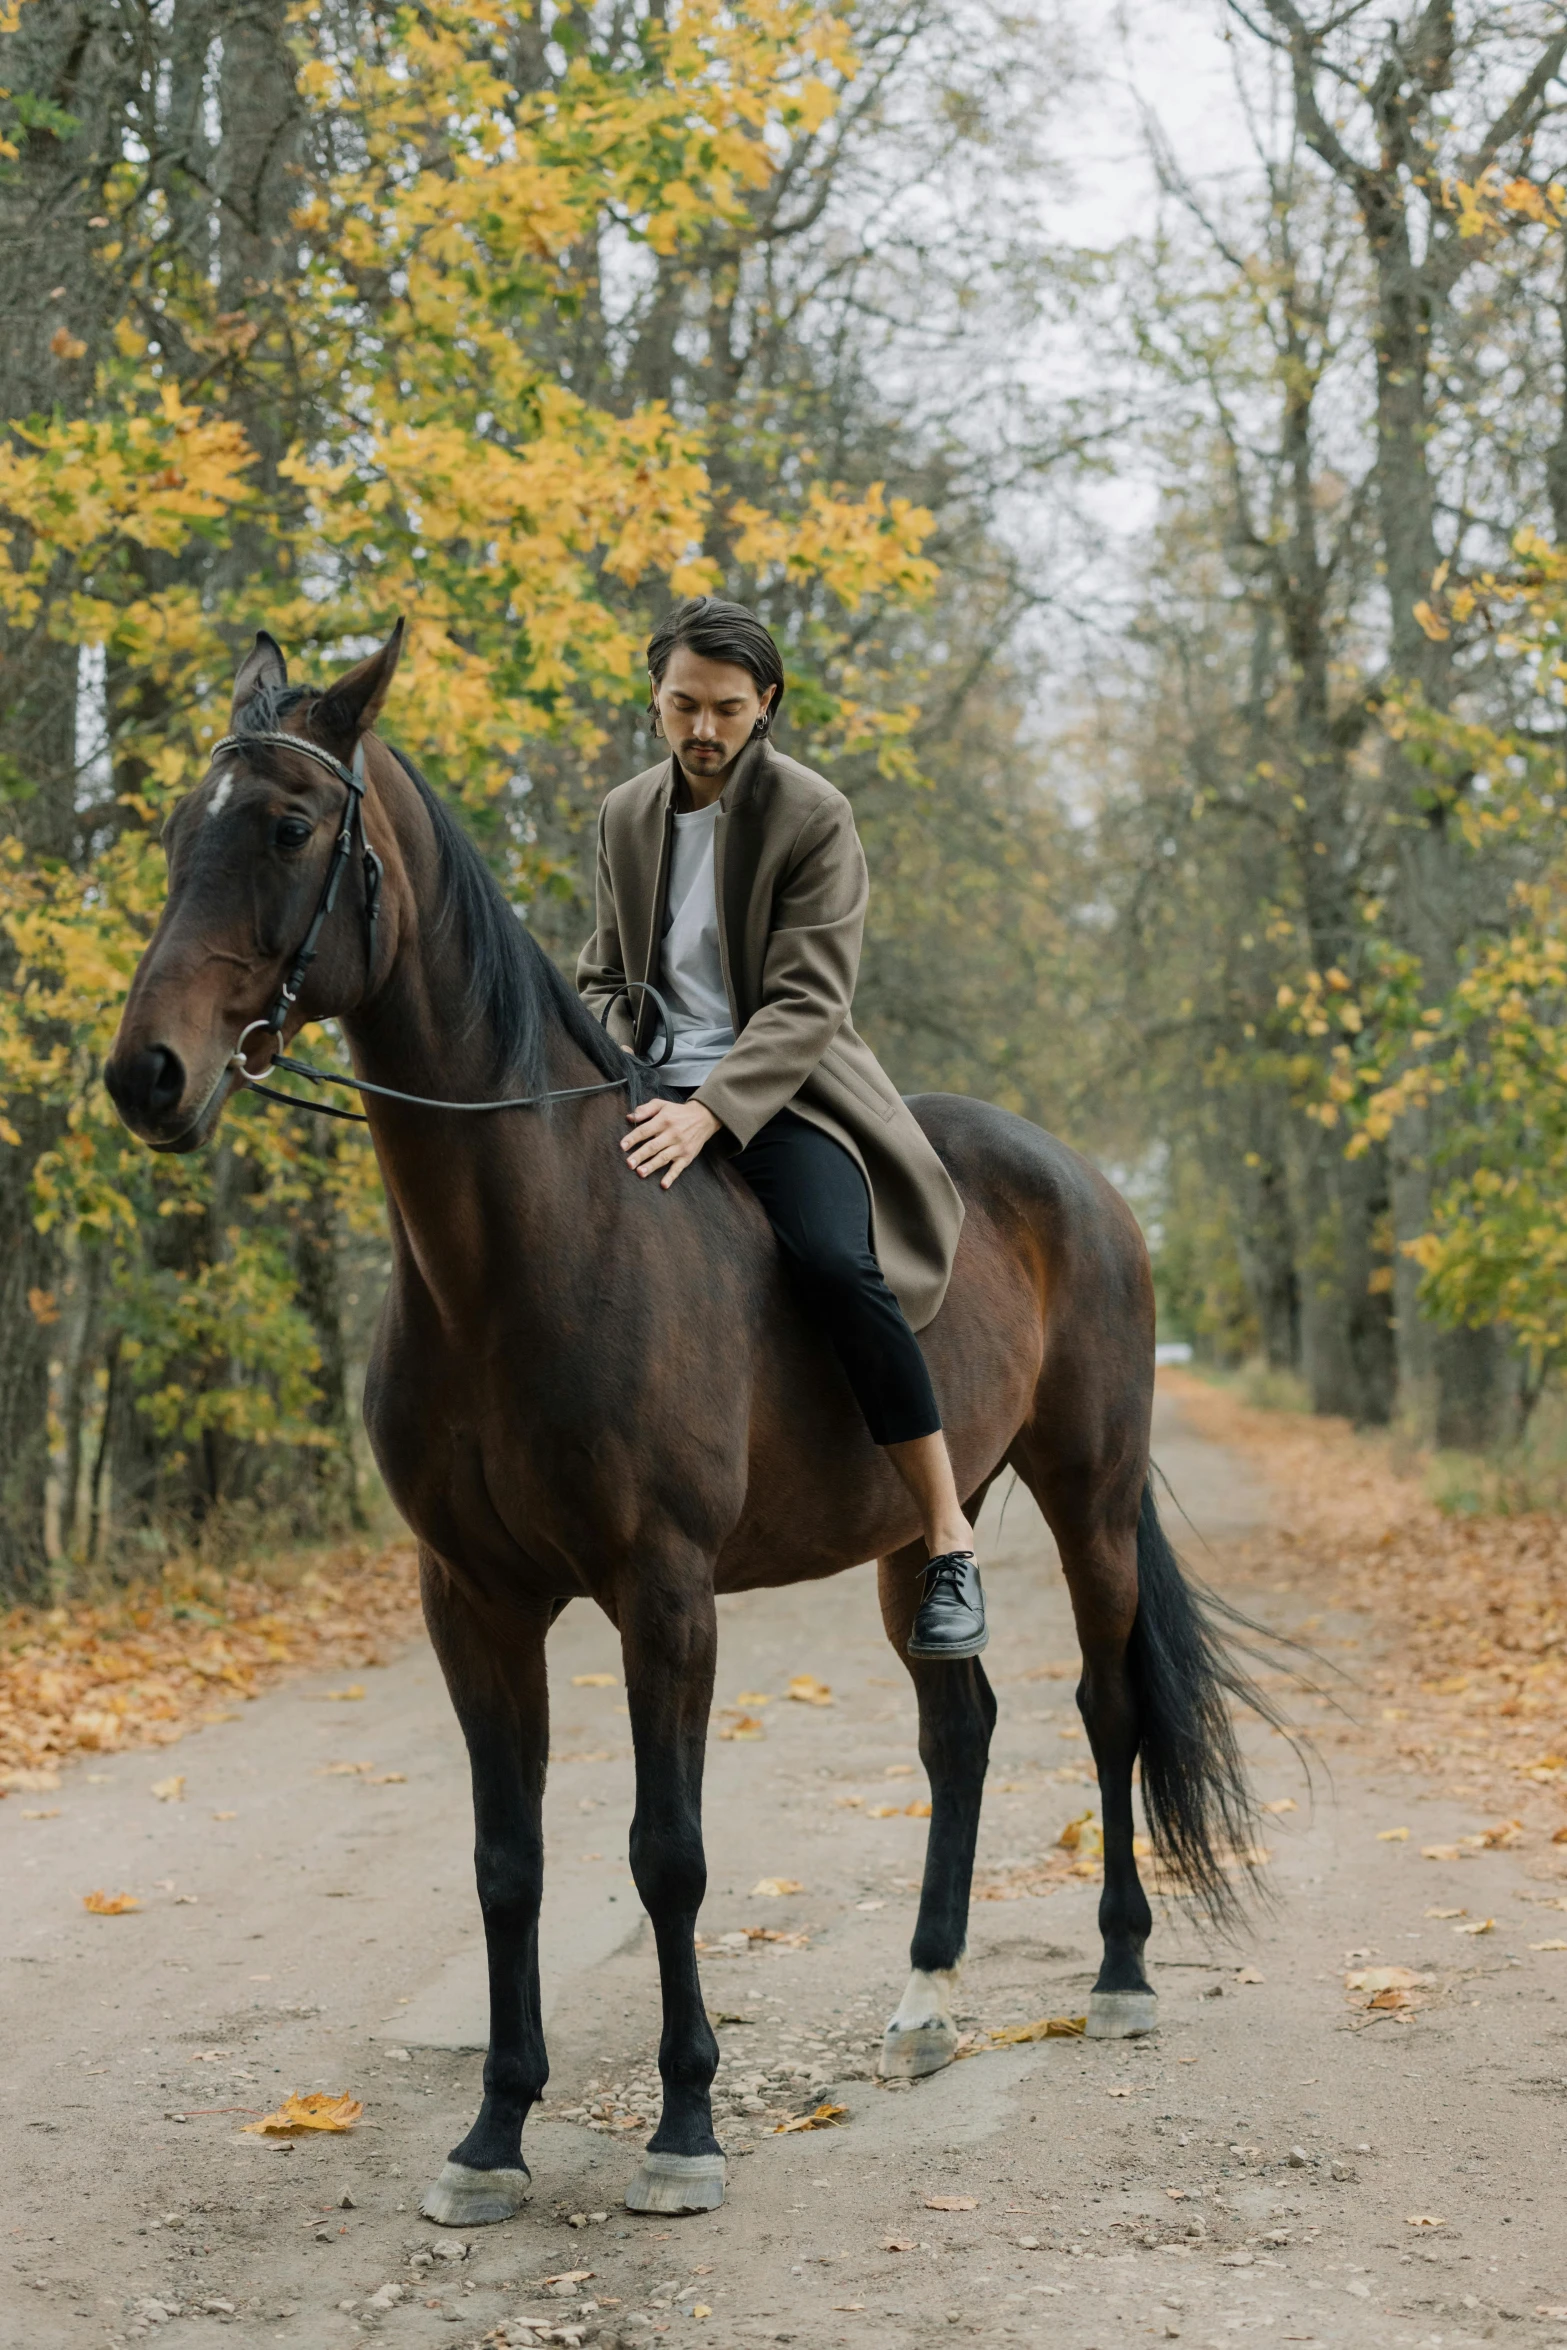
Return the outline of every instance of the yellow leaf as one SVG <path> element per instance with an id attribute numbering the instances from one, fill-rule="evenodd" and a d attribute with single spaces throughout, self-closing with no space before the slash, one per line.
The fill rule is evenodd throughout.
<path id="1" fill-rule="evenodd" d="M 803 1892 L 804 1888 L 800 1881 L 783 1877 L 763 1877 L 751 1888 L 752 1898 L 780 1898 Z"/>
<path id="2" fill-rule="evenodd" d="M 737 1694 L 736 1705 L 742 1707 L 764 1707 L 772 1701 L 770 1694 L 753 1691 L 743 1691 Z"/>
<path id="3" fill-rule="evenodd" d="M 1052 2016 L 1043 2018 L 1029 2024 L 1003 2028 L 988 2034 L 991 2044 L 999 2046 L 1037 2042 L 1053 2037 L 1075 2037 L 1084 2035 L 1087 2017 Z"/>
<path id="4" fill-rule="evenodd" d="M 365 1696 L 364 1687 L 358 1683 L 340 1689 L 327 1691 L 325 1695 L 326 1701 L 341 1702 L 361 1701 Z"/>
<path id="5" fill-rule="evenodd" d="M 808 1673 L 792 1677 L 787 1684 L 786 1696 L 794 1701 L 821 1707 L 834 1703 L 831 1688 Z"/>
<path id="6" fill-rule="evenodd" d="M 934 2211 L 951 2212 L 971 2211 L 978 2208 L 978 2199 L 972 2196 L 958 2195 L 937 2195 L 924 2198 L 924 2207 Z"/>
<path id="7" fill-rule="evenodd" d="M 919 1818 L 928 1818 L 932 1816 L 932 1803 L 927 1799 L 916 1799 L 904 1807 L 904 1816 Z"/>
<path id="8" fill-rule="evenodd" d="M 1489 1917 L 1455 1926 L 1451 1930 L 1458 1934 L 1473 1936 L 1485 1935 L 1495 1930 L 1495 1918 Z"/>
<path id="9" fill-rule="evenodd" d="M 50 339 L 50 349 L 54 356 L 65 361 L 72 361 L 85 355 L 87 348 L 86 342 L 73 334 L 63 325 L 56 329 Z"/>
<path id="10" fill-rule="evenodd" d="M 1436 2228 L 1446 2224 L 1443 2218 L 1427 2214 L 1417 2214 L 1406 2216 L 1406 2224 L 1418 2229 Z"/>
<path id="11" fill-rule="evenodd" d="M 178 1802 L 184 1799 L 185 1778 L 183 1774 L 174 1774 L 151 1784 L 151 1792 L 155 1798 L 163 1802 Z"/>
<path id="12" fill-rule="evenodd" d="M 748 1741 L 765 1739 L 765 1727 L 759 1718 L 751 1715 L 741 1715 L 734 1721 L 721 1728 L 718 1734 L 721 1740 L 732 1741 Z"/>
<path id="13" fill-rule="evenodd" d="M 1533 1951 L 1548 1952 L 1556 1952 L 1567 1950 L 1567 1940 L 1559 1938 L 1554 1938 L 1539 1942 L 1531 1943 L 1527 1946 Z"/>
<path id="14" fill-rule="evenodd" d="M 704 2320 L 712 2314 L 710 2305 L 699 2302 L 693 2305 L 691 2314 L 694 2320 Z"/>
<path id="15" fill-rule="evenodd" d="M 792 2134 L 834 2126 L 844 2119 L 848 2108 L 823 2101 L 813 2112 L 775 2126 L 774 2134 Z"/>
<path id="16" fill-rule="evenodd" d="M 607 1672 L 598 1672 L 574 1675 L 571 1682 L 574 1687 L 613 1687 L 618 1685 L 618 1676 Z"/>
<path id="17" fill-rule="evenodd" d="M 267 2136 L 292 2136 L 318 2132 L 339 2133 L 350 2131 L 362 2116 L 364 2105 L 347 2094 L 312 2093 L 304 2096 L 290 2094 L 279 2109 L 260 2120 L 245 2125 L 246 2133 Z"/>
<path id="18" fill-rule="evenodd" d="M 1406 1825 L 1396 1828 L 1377 1832 L 1377 1840 L 1387 1842 L 1400 1842 L 1408 1840 L 1410 1832 Z"/>
<path id="19" fill-rule="evenodd" d="M 94 1890 L 83 1897 L 83 1906 L 92 1914 L 105 1916 L 125 1914 L 136 1911 L 140 1908 L 139 1899 L 130 1893 L 111 1894 L 101 1890 Z"/>
<path id="20" fill-rule="evenodd" d="M 1058 1840 L 1059 1847 L 1078 1853 L 1080 1858 L 1089 1859 L 1103 1855 L 1103 1834 L 1093 1811 L 1089 1810 L 1064 1825 Z"/>

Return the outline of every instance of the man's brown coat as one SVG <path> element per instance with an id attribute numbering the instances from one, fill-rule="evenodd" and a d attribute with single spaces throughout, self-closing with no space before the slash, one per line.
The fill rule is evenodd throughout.
<path id="1" fill-rule="evenodd" d="M 921 1128 L 853 1025 L 851 1012 L 868 892 L 866 867 L 849 803 L 831 783 L 761 741 L 743 752 L 721 796 L 715 832 L 715 886 L 722 965 L 736 1043 L 695 1095 L 742 1146 L 784 1106 L 846 1147 L 863 1170 L 871 1196 L 874 1244 L 884 1275 L 915 1330 L 932 1320 L 945 1295 L 964 1211 L 959 1193 Z M 676 793 L 675 763 L 670 758 L 610 791 L 599 824 L 596 930 L 578 961 L 577 987 L 623 1045 L 644 1052 L 656 1043 L 657 1013 L 649 997 L 626 995 L 627 981 L 658 983 Z"/>

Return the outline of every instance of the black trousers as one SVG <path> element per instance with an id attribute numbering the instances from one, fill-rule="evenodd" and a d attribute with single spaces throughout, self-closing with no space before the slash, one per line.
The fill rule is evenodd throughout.
<path id="1" fill-rule="evenodd" d="M 786 1109 L 771 1119 L 731 1161 L 756 1193 L 770 1221 L 801 1296 L 827 1333 L 876 1445 L 896 1444 L 937 1433 L 942 1425 L 924 1355 L 882 1273 L 872 1247 L 870 1203 L 866 1182 L 853 1158 L 838 1143 Z"/>

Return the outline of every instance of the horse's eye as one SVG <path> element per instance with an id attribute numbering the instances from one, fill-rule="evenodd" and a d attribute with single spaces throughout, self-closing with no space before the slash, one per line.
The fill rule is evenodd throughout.
<path id="1" fill-rule="evenodd" d="M 279 820 L 274 829 L 273 837 L 275 845 L 287 852 L 301 848 L 310 840 L 314 828 L 309 822 L 298 817 L 290 816 Z"/>

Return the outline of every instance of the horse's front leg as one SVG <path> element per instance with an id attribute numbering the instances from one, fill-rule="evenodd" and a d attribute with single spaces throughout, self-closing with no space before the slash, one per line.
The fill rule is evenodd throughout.
<path id="1" fill-rule="evenodd" d="M 695 1926 L 707 1884 L 701 1820 L 701 1794 L 716 1656 L 716 1615 L 709 1562 L 693 1551 L 650 1560 L 644 1551 L 622 1589 L 618 1606 L 635 1761 L 636 1803 L 630 1838 L 630 1863 L 637 1889 L 654 1927 L 664 2014 L 659 2056 L 664 2098 L 660 2121 L 624 2200 L 632 2211 L 678 2214 L 717 2208 L 723 2201 L 725 2165 L 712 2125 L 710 2091 L 720 2052 L 703 2003 L 695 1952 Z"/>
<path id="2" fill-rule="evenodd" d="M 966 1944 L 972 1873 L 996 1702 L 979 1660 L 930 1662 L 909 1658 L 906 1646 L 917 1607 L 924 1545 L 916 1543 L 880 1562 L 879 1589 L 885 1629 L 914 1682 L 919 1710 L 919 1750 L 930 1784 L 932 1810 L 917 1923 L 910 1951 L 912 1975 L 885 2033 L 879 2068 L 884 2078 L 918 2079 L 953 2061 L 960 2038 L 953 2003 Z"/>
<path id="3" fill-rule="evenodd" d="M 469 1752 L 475 1817 L 475 1868 L 488 1957 L 490 2029 L 480 2114 L 420 2203 L 423 2216 L 444 2226 L 469 2227 L 512 2218 L 527 2196 L 531 2178 L 521 2153 L 522 2128 L 548 2077 L 539 1991 L 538 1930 L 543 1878 L 542 1800 L 548 1755 L 548 1707 L 544 1644 L 550 1616 L 548 1603 L 523 1607 L 500 1624 L 480 1616 L 433 1553 L 421 1551 L 421 1580 L 426 1619 Z"/>

